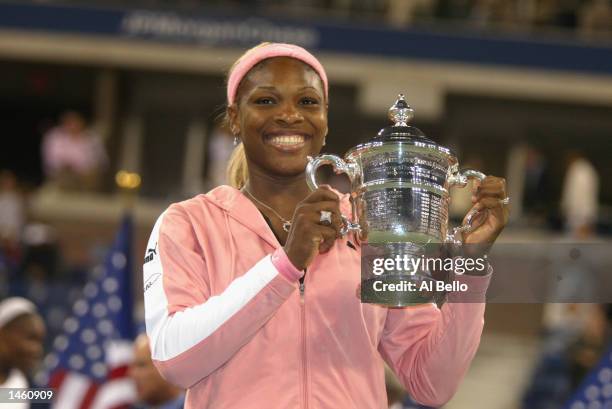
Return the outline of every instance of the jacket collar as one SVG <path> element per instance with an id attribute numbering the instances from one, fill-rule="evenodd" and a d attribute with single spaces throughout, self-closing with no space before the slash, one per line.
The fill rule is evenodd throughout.
<path id="1" fill-rule="evenodd" d="M 205 199 L 226 211 L 228 215 L 240 223 L 254 232 L 274 248 L 280 247 L 280 244 L 258 209 L 241 191 L 231 186 L 224 185 L 215 188 L 204 195 Z"/>
<path id="2" fill-rule="evenodd" d="M 270 245 L 275 248 L 280 247 L 280 244 L 260 212 L 250 199 L 239 190 L 231 186 L 223 185 L 215 188 L 204 195 L 205 199 L 211 203 L 225 210 L 228 215 L 257 234 Z M 350 217 L 351 211 L 351 206 L 349 202 L 349 194 L 345 194 L 335 191 L 340 196 L 342 213 Z"/>

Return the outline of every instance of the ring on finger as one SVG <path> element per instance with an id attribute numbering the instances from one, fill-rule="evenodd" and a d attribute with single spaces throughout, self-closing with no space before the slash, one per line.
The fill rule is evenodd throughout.
<path id="1" fill-rule="evenodd" d="M 320 221 L 319 219 L 320 224 L 329 226 L 330 225 L 332 224 L 331 215 L 332 217 L 332 212 L 330 211 L 321 210 L 320 213 Z"/>
<path id="2" fill-rule="evenodd" d="M 500 203 L 503 205 L 508 205 L 510 202 L 510 198 L 508 197 L 503 198 L 505 199 L 500 199 Z"/>
<path id="3" fill-rule="evenodd" d="M 324 237 L 319 235 L 320 236 L 313 237 L 312 241 L 318 244 L 320 244 L 324 241 Z"/>

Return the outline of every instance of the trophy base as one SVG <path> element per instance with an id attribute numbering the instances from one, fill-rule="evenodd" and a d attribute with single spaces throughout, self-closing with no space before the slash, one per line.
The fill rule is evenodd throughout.
<path id="1" fill-rule="evenodd" d="M 403 275 L 384 275 L 362 281 L 361 286 L 361 302 L 375 304 L 387 307 L 401 307 L 412 306 L 435 302 L 436 295 L 435 286 L 436 279 L 419 276 Z"/>

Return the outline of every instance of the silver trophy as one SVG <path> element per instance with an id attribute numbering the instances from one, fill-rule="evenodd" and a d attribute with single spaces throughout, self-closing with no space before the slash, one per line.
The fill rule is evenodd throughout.
<path id="1" fill-rule="evenodd" d="M 347 173 L 351 183 L 352 216 L 343 216 L 345 223 L 342 234 L 353 232 L 369 254 L 362 254 L 362 301 L 389 306 L 403 306 L 432 301 L 435 297 L 433 293 L 425 291 L 402 291 L 377 294 L 371 287 L 372 282 L 397 283 L 408 281 L 414 283 L 419 287 L 423 281 L 435 281 L 431 271 L 412 271 L 408 273 L 397 269 L 376 275 L 364 270 L 364 260 L 382 253 L 386 257 L 404 256 L 415 257 L 422 256 L 425 246 L 434 243 L 461 244 L 461 232 L 470 231 L 475 214 L 469 214 L 463 226 L 450 228 L 448 222 L 448 215 L 451 187 L 465 187 L 470 178 L 485 179 L 483 172 L 470 169 L 459 171 L 457 158 L 450 150 L 429 139 L 418 129 L 407 124 L 415 114 L 401 93 L 389 110 L 389 117 L 394 124 L 382 129 L 374 138 L 349 150 L 343 158 L 327 153 L 310 159 L 306 169 L 306 180 L 312 190 L 317 189 L 316 172 L 321 165 L 331 165 L 336 173 Z"/>

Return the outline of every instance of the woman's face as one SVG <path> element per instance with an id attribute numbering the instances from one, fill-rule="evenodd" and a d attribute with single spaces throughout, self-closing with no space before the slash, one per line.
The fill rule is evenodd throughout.
<path id="1" fill-rule="evenodd" d="M 17 318 L 5 327 L 0 330 L 0 360 L 4 361 L 10 365 L 7 366 L 18 368 L 25 373 L 31 372 L 39 363 L 43 356 L 43 344 L 46 332 L 44 323 L 39 316 L 31 314 L 27 314 Z"/>
<path id="2" fill-rule="evenodd" d="M 245 149 L 250 171 L 258 170 L 278 176 L 294 176 L 304 172 L 308 155 L 314 156 L 319 153 L 327 132 L 327 105 L 321 79 L 310 67 L 298 60 L 286 57 L 279 57 L 264 61 L 262 65 L 252 70 L 244 79 L 239 88 L 235 104 L 229 107 L 228 111 L 232 133 L 240 135 Z"/>

